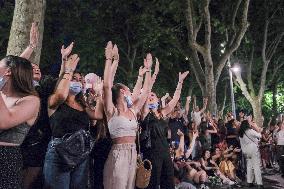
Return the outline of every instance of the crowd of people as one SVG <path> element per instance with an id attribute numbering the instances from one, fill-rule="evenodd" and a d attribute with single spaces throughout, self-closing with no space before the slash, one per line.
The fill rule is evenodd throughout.
<path id="1" fill-rule="evenodd" d="M 39 66 L 29 61 L 32 54 L 38 43 L 38 27 L 33 23 L 30 34 L 30 43 L 20 56 L 7 56 L 0 61 L 0 174 L 0 188 L 11 189 L 76 189 L 80 188 L 111 189 L 136 189 L 137 158 L 149 159 L 151 175 L 147 189 L 188 189 L 201 188 L 205 189 L 215 185 L 225 185 L 237 187 L 242 187 L 245 181 L 249 187 L 255 186 L 259 188 L 263 188 L 262 173 L 268 168 L 278 164 L 283 175 L 284 133 L 284 122 L 283 117 L 277 120 L 272 118 L 267 127 L 256 125 L 252 116 L 246 115 L 242 109 L 236 119 L 230 112 L 224 117 L 207 112 L 208 99 L 203 97 L 203 106 L 201 110 L 197 104 L 197 98 L 188 96 L 185 100 L 185 106 L 182 105 L 181 93 L 184 81 L 190 72 L 179 73 L 176 89 L 172 97 L 168 93 L 160 98 L 152 89 L 159 73 L 159 60 L 155 59 L 154 67 L 152 54 L 147 54 L 141 67 L 133 90 L 121 83 L 115 83 L 115 77 L 119 62 L 119 48 L 109 41 L 105 49 L 105 66 L 103 78 L 93 73 L 83 74 L 76 69 L 80 59 L 77 54 L 72 54 L 74 43 L 61 48 L 62 61 L 60 73 L 57 78 L 41 74 Z"/>

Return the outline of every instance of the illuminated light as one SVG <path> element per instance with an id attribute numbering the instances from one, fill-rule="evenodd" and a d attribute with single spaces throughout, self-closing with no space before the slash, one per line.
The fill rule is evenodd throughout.
<path id="1" fill-rule="evenodd" d="M 230 69 L 234 72 L 239 72 L 240 71 L 240 67 L 239 66 L 235 66 Z"/>

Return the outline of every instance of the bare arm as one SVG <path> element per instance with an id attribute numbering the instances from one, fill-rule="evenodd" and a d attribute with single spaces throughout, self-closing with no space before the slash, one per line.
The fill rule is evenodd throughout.
<path id="1" fill-rule="evenodd" d="M 104 109 L 106 113 L 107 119 L 108 120 L 110 119 L 114 112 L 114 105 L 112 101 L 112 93 L 111 89 L 113 85 L 112 80 L 111 70 L 113 53 L 118 55 L 118 49 L 116 45 L 115 44 L 113 48 L 112 42 L 108 42 L 105 52 L 106 59 L 105 63 L 104 76 L 103 88 L 104 94 L 103 102 L 104 100 Z"/>
<path id="2" fill-rule="evenodd" d="M 17 104 L 10 108 L 7 107 L 2 97 L 2 95 L 0 95 L 0 110 L 1 114 L 0 119 L 0 129 L 5 130 L 5 129 L 9 129 L 18 125 L 26 122 L 31 126 L 33 125 L 38 115 L 39 110 L 40 106 L 40 101 L 38 97 L 34 96 L 28 96 L 21 99 Z"/>
<path id="3" fill-rule="evenodd" d="M 152 64 L 152 58 L 151 54 L 147 54 L 146 60 L 144 60 L 144 64 L 146 71 L 147 69 L 145 79 L 143 86 L 143 90 L 138 100 L 135 101 L 133 105 L 134 108 L 136 113 L 138 113 L 144 105 L 149 95 L 151 89 L 153 85 L 151 80 L 151 78 L 152 80 L 150 71 Z"/>
<path id="4" fill-rule="evenodd" d="M 203 101 L 203 109 L 202 107 L 201 112 L 204 112 L 206 110 L 208 101 L 208 98 L 204 98 Z"/>
<path id="5" fill-rule="evenodd" d="M 177 133 L 180 137 L 180 141 L 179 146 L 177 150 L 182 154 L 184 153 L 184 135 L 178 128 L 178 132 Z"/>
<path id="6" fill-rule="evenodd" d="M 187 71 L 183 73 L 181 73 L 183 74 L 179 73 L 179 81 L 175 92 L 172 100 L 167 104 L 165 108 L 163 108 L 161 112 L 165 118 L 169 113 L 171 113 L 172 112 L 178 101 L 180 97 L 181 92 L 184 79 L 185 79 L 189 72 Z"/>
<path id="7" fill-rule="evenodd" d="M 69 46 L 65 48 L 63 44 L 62 46 L 61 49 L 62 62 L 60 71 L 59 76 L 60 77 L 64 74 L 65 70 L 65 64 L 67 60 L 69 55 L 71 54 L 74 44 L 74 42 L 72 42 Z M 68 70 L 67 71 L 68 73 Z"/>
<path id="8" fill-rule="evenodd" d="M 185 155 L 186 159 L 187 157 L 188 159 L 191 154 L 195 145 L 196 139 L 198 136 L 198 132 L 194 132 L 193 135 L 193 136 L 192 140 L 190 144 L 190 148 L 186 151 Z"/>
<path id="9" fill-rule="evenodd" d="M 143 77 L 147 70 L 145 69 L 143 69 L 142 65 L 139 69 L 139 73 L 134 89 L 133 88 L 132 100 L 135 102 L 138 98 L 141 92 L 143 81 Z"/>
<path id="10" fill-rule="evenodd" d="M 26 59 L 29 60 L 34 50 L 37 46 L 38 44 L 39 34 L 38 27 L 36 23 L 32 23 L 32 25 L 30 31 L 30 41 L 28 47 L 24 50 L 20 56 L 21 57 Z"/>
<path id="11" fill-rule="evenodd" d="M 191 100 L 191 96 L 189 96 L 186 98 L 185 111 L 185 116 L 187 117 L 189 113 L 189 109 Z"/>
<path id="12" fill-rule="evenodd" d="M 75 70 L 78 63 L 80 59 L 79 59 L 78 55 L 74 54 L 69 57 L 65 65 L 66 70 L 70 71 L 69 72 L 65 72 L 64 75 L 60 78 L 53 94 L 49 97 L 48 101 L 48 105 L 49 109 L 56 110 L 59 105 L 63 103 L 66 99 L 69 93 L 70 82 L 72 78 L 74 70 Z M 51 114 L 50 111 L 49 114 Z"/>

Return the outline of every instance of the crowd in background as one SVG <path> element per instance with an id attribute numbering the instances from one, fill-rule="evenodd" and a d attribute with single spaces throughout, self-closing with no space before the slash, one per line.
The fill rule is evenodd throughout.
<path id="1" fill-rule="evenodd" d="M 61 48 L 62 64 L 58 78 L 42 75 L 38 65 L 32 64 L 29 60 L 37 44 L 38 36 L 37 26 L 33 24 L 31 29 L 30 44 L 20 56 L 8 56 L 1 60 L 0 65 L 0 173 L 0 188 L 11 189 L 29 189 L 33 188 L 60 189 L 94 188 L 101 189 L 135 189 L 135 183 L 137 155 L 149 160 L 152 166 L 150 182 L 147 188 L 152 189 L 183 189 L 208 188 L 214 186 L 223 185 L 242 187 L 246 181 L 248 186 L 263 187 L 262 174 L 268 169 L 277 165 L 284 176 L 283 158 L 284 150 L 284 117 L 272 118 L 268 125 L 259 126 L 255 124 L 253 117 L 244 110 L 240 110 L 237 117 L 233 117 L 229 112 L 225 116 L 213 114 L 207 111 L 208 99 L 203 97 L 203 107 L 199 108 L 196 96 L 189 96 L 184 99 L 180 98 L 183 84 L 189 72 L 179 73 L 177 86 L 173 95 L 166 94 L 160 98 L 152 89 L 159 72 L 159 62 L 156 57 L 154 67 L 151 53 L 144 58 L 144 64 L 140 67 L 135 87 L 130 90 L 126 85 L 119 83 L 114 83 L 119 60 L 119 54 L 118 47 L 109 42 L 105 50 L 105 70 L 102 78 L 93 73 L 84 75 L 76 69 L 80 59 L 78 55 L 72 53 L 74 43 Z M 90 133 L 91 138 L 81 140 L 92 140 L 90 153 L 80 154 L 78 163 L 70 167 L 70 161 L 62 158 L 62 147 L 77 148 L 85 148 L 78 143 L 68 143 L 65 137 L 86 136 Z M 180 103 L 185 99 L 185 104 Z"/>

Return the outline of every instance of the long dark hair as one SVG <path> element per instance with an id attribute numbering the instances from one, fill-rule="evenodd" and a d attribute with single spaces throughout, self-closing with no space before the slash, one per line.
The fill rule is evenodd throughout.
<path id="1" fill-rule="evenodd" d="M 120 90 L 125 88 L 126 87 L 125 85 L 120 83 L 117 83 L 111 88 L 112 92 L 112 100 L 114 105 L 116 106 L 117 104 L 117 100 L 120 96 Z"/>
<path id="2" fill-rule="evenodd" d="M 33 85 L 33 70 L 32 65 L 30 61 L 24 58 L 18 57 L 19 56 L 8 55 L 3 59 L 7 67 L 10 69 L 11 73 L 11 78 L 13 89 L 14 90 L 18 93 L 23 96 L 33 95 L 37 95 L 37 93 Z"/>
<path id="3" fill-rule="evenodd" d="M 246 131 L 246 130 L 250 129 L 250 125 L 248 121 L 246 120 L 242 121 L 242 122 L 240 126 L 239 132 L 239 136 L 242 138 L 244 135 Z"/>

